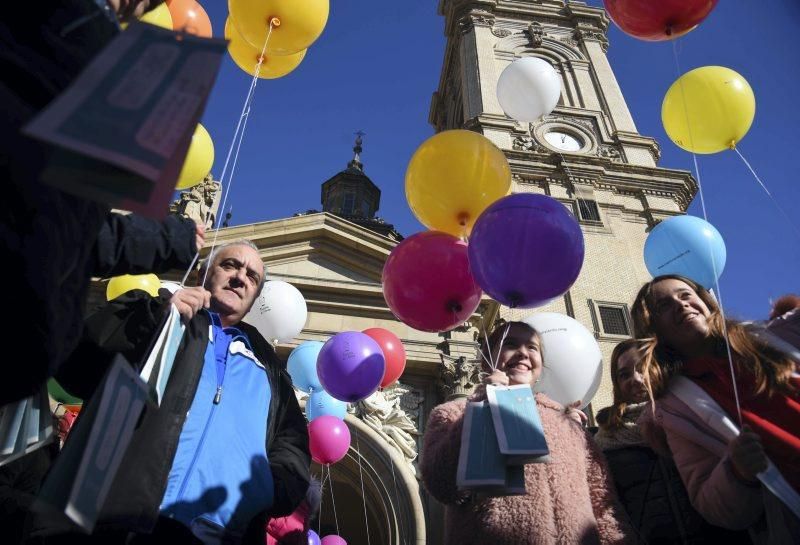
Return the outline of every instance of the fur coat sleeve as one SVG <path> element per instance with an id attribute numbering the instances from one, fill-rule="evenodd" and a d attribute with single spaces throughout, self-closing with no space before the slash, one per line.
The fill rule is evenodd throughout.
<path id="1" fill-rule="evenodd" d="M 466 401 L 461 400 L 450 402 L 437 406 L 430 414 L 425 433 L 420 465 L 423 483 L 428 492 L 442 503 L 449 504 L 455 503 L 465 495 L 457 490 L 456 477 Z"/>

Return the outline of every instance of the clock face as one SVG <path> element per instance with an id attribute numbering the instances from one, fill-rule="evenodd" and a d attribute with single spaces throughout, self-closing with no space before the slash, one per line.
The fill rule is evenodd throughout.
<path id="1" fill-rule="evenodd" d="M 562 151 L 575 152 L 579 150 L 583 147 L 583 142 L 579 139 L 571 134 L 559 131 L 549 131 L 544 136 L 546 141 L 552 146 Z"/>

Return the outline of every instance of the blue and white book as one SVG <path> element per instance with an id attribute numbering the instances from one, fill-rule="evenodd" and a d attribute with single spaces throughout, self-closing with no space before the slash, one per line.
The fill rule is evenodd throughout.
<path id="1" fill-rule="evenodd" d="M 490 408 L 486 402 L 468 402 L 465 410 L 457 472 L 457 488 L 462 489 L 473 489 L 477 487 L 503 487 L 506 483 L 506 465 L 505 456 L 500 452 L 495 431 Z"/>
<path id="2" fill-rule="evenodd" d="M 144 407 L 147 397 L 146 386 L 123 356 L 117 355 L 97 390 L 84 406 L 68 437 L 63 449 L 45 480 L 34 507 L 37 511 L 60 513 L 67 520 L 88 532 L 92 532 L 123 457 L 130 443 L 135 427 Z"/>
<path id="3" fill-rule="evenodd" d="M 529 385 L 498 386 L 489 385 L 486 389 L 488 404 L 490 408 L 500 452 L 507 456 L 506 463 L 510 465 L 519 465 L 527 463 L 549 461 L 548 455 L 549 451 L 545 437 L 543 427 L 536 403 L 533 391 Z"/>
<path id="4" fill-rule="evenodd" d="M 182 340 L 185 329 L 185 325 L 181 322 L 181 316 L 174 305 L 170 305 L 170 310 L 153 344 L 140 374 L 140 378 L 147 384 L 151 400 L 157 404 L 161 402 L 172 370 L 173 364 Z"/>

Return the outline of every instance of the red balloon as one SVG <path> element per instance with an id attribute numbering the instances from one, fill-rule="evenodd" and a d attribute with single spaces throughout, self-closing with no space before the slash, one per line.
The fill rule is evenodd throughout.
<path id="1" fill-rule="evenodd" d="M 308 424 L 309 442 L 309 448 L 313 461 L 325 465 L 336 463 L 346 455 L 351 443 L 351 436 L 348 427 L 343 420 L 331 415 L 324 415 L 316 418 Z"/>
<path id="2" fill-rule="evenodd" d="M 165 0 L 173 20 L 173 27 L 175 31 L 183 31 L 187 33 L 207 38 L 212 38 L 212 27 L 210 19 L 203 7 L 195 0 Z"/>
<path id="3" fill-rule="evenodd" d="M 386 365 L 386 369 L 383 380 L 381 382 L 380 387 L 384 388 L 395 382 L 402 374 L 405 368 L 406 360 L 406 355 L 405 350 L 399 338 L 391 332 L 382 328 L 370 328 L 361 332 L 370 337 L 377 342 L 383 352 Z"/>
<path id="4" fill-rule="evenodd" d="M 648 41 L 662 41 L 676 38 L 689 32 L 702 22 L 716 6 L 718 0 L 604 0 L 605 7 L 612 20 L 626 33 L 640 39 Z"/>
<path id="5" fill-rule="evenodd" d="M 470 272 L 467 253 L 467 244 L 454 236 L 439 231 L 429 231 L 416 234 L 406 239 L 394 248 L 384 266 L 382 278 L 384 298 L 397 319 L 420 331 L 437 332 L 447 331 L 465 322 L 477 308 L 483 294 Z"/>

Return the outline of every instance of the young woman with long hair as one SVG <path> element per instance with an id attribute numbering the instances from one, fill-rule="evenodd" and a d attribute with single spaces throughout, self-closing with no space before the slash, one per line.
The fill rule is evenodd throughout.
<path id="1" fill-rule="evenodd" d="M 621 502 L 638 534 L 650 545 L 685 544 L 695 545 L 725 543 L 729 545 L 751 544 L 746 532 L 730 531 L 710 525 L 693 509 L 676 467 L 670 458 L 654 451 L 647 443 L 637 422 L 643 411 L 647 411 L 650 405 L 642 371 L 644 356 L 653 340 L 629 339 L 618 344 L 613 351 L 610 361 L 610 374 L 613 390 L 613 404 L 597 413 L 599 428 L 594 438 L 596 443 L 604 452 Z"/>
<path id="2" fill-rule="evenodd" d="M 761 485 L 758 476 L 773 462 L 793 491 L 800 491 L 800 377 L 797 373 L 797 363 L 785 354 L 762 341 L 743 324 L 733 320 L 725 321 L 713 295 L 689 278 L 674 275 L 658 276 L 642 287 L 632 308 L 636 337 L 654 340 L 643 353 L 642 373 L 649 396 L 655 400 L 653 413 L 643 412 L 643 423 L 652 433 L 648 435 L 656 442 L 659 432 L 663 433 L 695 508 L 711 523 L 731 529 L 749 529 L 756 542 L 800 543 L 800 522 L 786 510 L 781 502 Z"/>
<path id="3" fill-rule="evenodd" d="M 549 449 L 550 463 L 532 463 L 525 466 L 526 495 L 483 498 L 457 489 L 456 478 L 466 399 L 447 402 L 432 410 L 426 429 L 420 465 L 424 486 L 432 495 L 446 506 L 446 544 L 526 545 L 567 543 L 574 544 L 620 544 L 634 542 L 633 532 L 626 521 L 601 454 L 574 413 L 539 392 L 535 397 Z M 470 400 L 485 400 L 485 385 L 535 384 L 544 367 L 540 337 L 534 329 L 521 321 L 499 325 L 488 338 L 489 349 L 484 354 L 488 360 L 497 362 L 496 368 L 484 366 L 487 376 Z"/>

